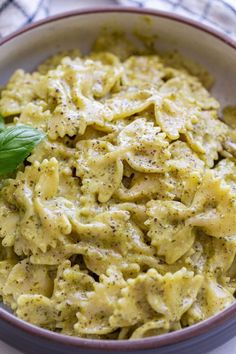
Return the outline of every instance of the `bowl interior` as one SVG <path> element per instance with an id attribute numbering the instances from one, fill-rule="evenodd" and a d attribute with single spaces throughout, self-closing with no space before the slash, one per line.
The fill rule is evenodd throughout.
<path id="1" fill-rule="evenodd" d="M 133 33 L 138 33 L 146 36 L 151 35 L 157 35 L 156 47 L 162 49 L 176 49 L 185 55 L 204 65 L 215 78 L 215 84 L 213 88 L 213 93 L 220 101 L 222 105 L 235 104 L 235 98 L 236 84 L 235 80 L 236 70 L 236 62 L 235 49 L 220 39 L 196 27 L 191 26 L 186 23 L 177 21 L 170 18 L 146 14 L 137 13 L 132 10 L 122 13 L 117 10 L 108 10 L 102 13 L 90 12 L 76 15 L 69 14 L 56 20 L 43 24 L 23 33 L 2 45 L 1 50 L 0 75 L 0 86 L 4 84 L 15 69 L 20 68 L 30 71 L 34 69 L 43 59 L 59 51 L 74 48 L 78 48 L 84 53 L 88 52 L 102 28 L 106 28 L 112 31 L 121 29 L 127 35 L 135 40 Z"/>

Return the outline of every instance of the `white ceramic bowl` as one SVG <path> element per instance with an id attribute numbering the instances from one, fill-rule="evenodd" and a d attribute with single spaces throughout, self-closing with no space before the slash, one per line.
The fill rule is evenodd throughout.
<path id="1" fill-rule="evenodd" d="M 0 44 L 1 48 L 0 73 L 0 86 L 7 82 L 14 69 L 21 68 L 31 71 L 44 59 L 50 55 L 62 50 L 74 48 L 79 48 L 85 53 L 89 51 L 101 28 L 105 26 L 110 29 L 122 29 L 131 39 L 135 30 L 145 34 L 158 34 L 157 47 L 164 49 L 176 49 L 187 56 L 204 65 L 215 78 L 215 85 L 212 93 L 218 98 L 222 105 L 236 104 L 235 94 L 236 90 L 236 43 L 225 36 L 201 24 L 167 13 L 129 8 L 114 8 L 112 9 L 91 9 L 78 12 L 73 12 L 50 18 L 32 25 L 2 40 Z M 236 326 L 236 303 L 229 308 L 217 315 L 205 321 L 185 329 L 156 337 L 132 341 L 120 341 L 88 340 L 69 337 L 38 328 L 18 319 L 0 306 L 0 338 L 19 348 L 25 353 L 40 353 L 47 354 L 60 353 L 81 354 L 86 352 L 91 354 L 116 352 L 117 353 L 153 353 L 164 354 L 178 353 L 185 354 L 191 354 L 203 353 L 223 343 L 235 334 Z"/>

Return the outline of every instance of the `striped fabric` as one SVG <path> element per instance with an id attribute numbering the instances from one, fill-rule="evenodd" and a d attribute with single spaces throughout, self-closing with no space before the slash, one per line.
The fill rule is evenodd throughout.
<path id="1" fill-rule="evenodd" d="M 186 17 L 200 21 L 226 33 L 231 36 L 236 37 L 236 0 L 121 0 L 118 2 L 122 5 L 152 8 L 171 12 L 182 15 Z"/>
<path id="2" fill-rule="evenodd" d="M 175 13 L 183 15 L 186 17 L 197 20 L 214 27 L 236 38 L 236 0 L 108 0 L 105 1 L 101 0 L 46 0 L 0 0 L 0 37 L 4 36 L 21 27 L 39 19 L 46 17 L 50 14 L 59 12 L 62 8 L 67 10 L 76 9 L 74 8 L 82 9 L 83 7 L 104 5 L 109 4 L 141 7 L 146 7 Z"/>
<path id="3" fill-rule="evenodd" d="M 4 36 L 19 28 L 24 26 L 34 21 L 44 18 L 49 15 L 49 4 L 48 0 L 0 0 L 0 37 Z"/>

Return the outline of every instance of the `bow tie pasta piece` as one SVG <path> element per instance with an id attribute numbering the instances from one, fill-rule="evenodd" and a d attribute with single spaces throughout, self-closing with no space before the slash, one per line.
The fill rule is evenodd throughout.
<path id="1" fill-rule="evenodd" d="M 7 230 L 3 228 L 3 231 L 8 240 L 5 242 L 10 242 L 9 236 L 13 242 L 17 242 L 17 239 L 24 239 L 24 226 L 29 225 L 30 223 L 34 225 L 33 230 L 31 230 L 30 234 L 27 234 L 26 240 L 26 244 L 28 243 L 27 241 L 32 237 L 31 236 L 37 240 L 38 234 L 37 236 L 36 219 L 37 219 L 34 214 L 33 197 L 33 193 L 32 188 L 35 188 L 36 183 L 39 178 L 38 169 L 40 165 L 39 163 L 35 163 L 35 164 L 26 168 L 24 172 L 18 172 L 15 180 L 10 180 L 8 184 L 3 188 L 2 192 L 4 196 L 4 204 L 1 210 L 7 212 L 7 209 L 9 209 L 9 216 L 11 219 L 12 223 L 15 227 L 15 231 L 11 233 L 11 237 L 8 231 L 12 224 L 6 223 Z M 26 246 L 24 242 L 22 242 L 21 247 L 22 249 Z M 7 205 L 15 207 L 13 208 L 6 207 Z M 27 255 L 30 250 L 25 250 Z M 16 243 L 14 246 L 16 252 Z M 19 219 L 17 222 L 17 217 Z M 19 250 L 19 255 L 21 252 Z M 22 211 L 20 214 L 20 210 Z"/>
<path id="2" fill-rule="evenodd" d="M 62 74 L 53 72 L 52 76 L 48 78 L 47 88 L 49 97 L 52 103 L 50 104 L 52 113 L 52 117 L 48 125 L 48 134 L 51 139 L 55 140 L 59 137 L 64 137 L 67 133 L 67 135 L 72 136 L 76 134 L 80 129 L 83 133 L 86 127 L 82 122 L 82 127 L 79 126 L 80 121 L 82 120 L 75 104 L 72 99 L 72 95 L 70 86 L 67 82 L 63 80 Z"/>
<path id="3" fill-rule="evenodd" d="M 125 210 L 129 212 L 130 212 L 130 216 L 132 221 L 143 231 L 146 231 L 147 229 L 145 223 L 146 219 L 147 221 L 146 206 L 144 202 L 144 204 L 140 204 L 128 202 L 124 202 L 126 203 L 121 203 L 112 205 L 111 208 L 113 210 Z"/>
<path id="4" fill-rule="evenodd" d="M 78 233 L 78 238 L 82 241 L 90 242 L 94 245 L 100 246 L 104 248 L 108 247 L 120 253 L 124 254 L 128 252 L 129 246 L 130 234 L 127 232 L 125 235 L 124 231 L 127 231 L 128 222 L 130 216 L 128 212 L 123 210 L 119 211 L 109 211 L 99 214 L 95 217 L 91 223 L 83 223 L 76 220 L 72 220 L 73 228 L 74 232 Z"/>
<path id="5" fill-rule="evenodd" d="M 183 317 L 183 323 L 190 325 L 208 318 L 223 310 L 235 302 L 233 295 L 226 289 L 219 284 L 217 282 L 214 278 L 206 277 L 203 282 L 201 291 L 200 290 L 196 300 L 191 307 Z"/>
<path id="6" fill-rule="evenodd" d="M 52 117 L 51 113 L 47 108 L 47 106 L 44 101 L 39 101 L 36 103 L 31 103 L 31 102 L 27 104 L 23 107 L 20 115 L 19 118 L 15 118 L 14 121 L 15 123 L 20 124 L 30 125 L 34 127 L 39 128 L 45 131 L 47 131 L 48 127 L 48 123 Z"/>
<path id="7" fill-rule="evenodd" d="M 59 183 L 57 193 L 58 196 L 61 196 L 71 201 L 78 201 L 81 193 L 81 183 L 80 179 L 73 175 L 74 166 L 73 168 L 76 153 L 76 149 L 67 147 L 63 143 L 53 142 L 45 140 L 37 146 L 27 160 L 28 162 L 33 163 L 37 161 L 41 163 L 46 159 L 56 158 L 58 166 L 59 179 Z"/>
<path id="8" fill-rule="evenodd" d="M 190 205 L 195 194 L 198 186 L 201 180 L 198 174 L 192 173 L 188 174 L 187 171 L 181 170 L 182 171 L 176 170 L 172 170 L 172 171 L 165 174 L 165 178 L 170 187 L 172 194 L 170 199 L 174 199 L 183 203 L 186 205 Z"/>
<path id="9" fill-rule="evenodd" d="M 74 232 L 77 233 L 80 241 L 77 246 L 73 246 L 79 250 L 77 252 L 82 254 L 87 267 L 95 273 L 98 274 L 102 274 L 109 265 L 114 264 L 121 266 L 131 263 L 136 263 L 141 265 L 150 264 L 153 266 L 158 266 L 158 260 L 154 258 L 154 251 L 151 247 L 146 245 L 142 231 L 138 228 L 130 218 L 129 212 L 122 210 L 115 210 L 102 213 L 97 215 L 91 223 L 87 224 L 72 220 L 73 228 Z"/>
<path id="10" fill-rule="evenodd" d="M 147 274 L 140 274 L 137 278 L 133 279 L 128 279 L 127 284 L 121 292 L 120 298 L 117 302 L 113 313 L 110 317 L 109 321 L 111 326 L 116 327 L 122 327 L 133 326 L 137 324 L 141 324 L 153 319 L 157 319 L 158 315 L 150 305 L 147 300 L 146 291 L 146 280 L 148 276 Z"/>
<path id="11" fill-rule="evenodd" d="M 166 71 L 166 77 L 169 79 L 160 87 L 159 92 L 164 95 L 175 94 L 181 91 L 181 93 L 189 98 L 189 102 L 195 103 L 198 108 L 205 110 L 213 109 L 217 110 L 219 107 L 219 102 L 215 98 L 211 97 L 209 93 L 202 85 L 196 77 L 192 77 L 185 73 L 181 73 L 181 74 L 177 71 L 168 68 Z"/>
<path id="12" fill-rule="evenodd" d="M 147 299 L 150 305 L 155 311 L 164 315 L 169 320 L 174 322 L 179 321 L 184 313 L 189 309 L 196 299 L 198 293 L 202 285 L 203 277 L 199 275 L 194 275 L 194 273 L 187 271 L 184 267 L 177 272 L 173 274 L 167 272 L 163 277 L 154 270 L 149 270 L 148 273 L 149 277 L 147 277 L 146 288 Z"/>
<path id="13" fill-rule="evenodd" d="M 122 201 L 137 201 L 155 198 L 166 199 L 173 199 L 173 188 L 172 184 L 168 182 L 168 180 L 164 174 L 156 174 L 152 173 L 152 174 L 145 173 L 135 172 L 130 180 L 128 189 L 123 183 L 115 194 L 115 197 Z"/>
<path id="14" fill-rule="evenodd" d="M 174 274 L 167 273 L 163 276 L 159 274 L 156 270 L 151 269 L 145 274 L 140 274 L 137 278 L 128 280 L 126 286 L 121 292 L 121 297 L 117 303 L 113 314 L 110 318 L 110 324 L 113 326 L 121 326 L 119 327 L 141 324 L 151 320 L 157 320 L 160 315 L 164 316 L 168 321 L 175 322 L 179 321 L 184 313 L 189 309 L 194 302 L 201 287 L 203 278 L 199 275 L 194 276 L 194 273 L 183 268 Z"/>
<path id="15" fill-rule="evenodd" d="M 83 78 L 74 78 L 71 83 L 71 74 L 62 68 L 58 68 L 55 70 L 49 72 L 46 82 L 46 85 L 48 93 L 50 109 L 53 113 L 48 125 L 48 134 L 51 139 L 55 140 L 59 137 L 63 138 L 66 135 L 72 136 L 78 134 L 84 134 L 87 126 L 95 124 L 99 126 L 104 126 L 104 119 L 108 119 L 110 116 L 110 110 L 98 101 L 88 97 L 81 92 L 81 88 L 79 83 Z"/>
<path id="16" fill-rule="evenodd" d="M 236 252 L 236 240 L 235 236 L 231 236 L 233 237 L 228 237 L 221 239 L 217 239 L 213 237 L 211 237 L 212 241 L 212 248 L 213 252 L 208 252 L 212 255 L 209 257 L 208 264 L 208 269 L 213 273 L 217 274 L 217 272 L 220 274 L 225 274 L 230 268 L 234 263 Z"/>
<path id="17" fill-rule="evenodd" d="M 76 152 L 76 150 L 67 146 L 66 146 L 61 142 L 49 141 L 48 139 L 44 139 L 40 144 L 36 146 L 32 153 L 27 159 L 30 163 L 37 161 L 41 163 L 42 161 L 46 159 L 50 159 L 53 157 L 57 159 L 59 166 L 59 170 L 62 164 L 63 167 L 71 167 L 71 161 L 73 158 Z"/>
<path id="18" fill-rule="evenodd" d="M 0 261 L 0 296 L 3 297 L 3 289 L 5 285 L 9 275 L 13 268 L 17 262 L 17 260 L 11 259 L 8 259 Z"/>
<path id="19" fill-rule="evenodd" d="M 173 263 L 187 252 L 191 247 L 195 238 L 195 232 L 194 227 L 197 227 L 212 236 L 219 237 L 232 236 L 235 232 L 234 228 L 235 222 L 235 202 L 229 192 L 229 187 L 223 186 L 219 179 L 214 178 L 210 172 L 204 176 L 202 183 L 197 190 L 191 206 L 186 208 L 183 203 L 168 201 L 152 201 L 148 203 L 147 213 L 150 218 L 146 223 L 149 227 L 148 235 L 151 239 L 153 244 L 157 249 L 157 255 L 164 255 L 167 263 Z"/>
<path id="20" fill-rule="evenodd" d="M 187 265 L 200 274 L 206 273 L 219 278 L 223 275 L 227 273 L 234 264 L 234 261 L 236 253 L 236 240 L 235 236 L 222 238 L 218 239 L 214 237 L 209 236 L 201 232 L 196 239 L 195 243 L 193 247 L 192 254 L 185 260 Z"/>
<path id="21" fill-rule="evenodd" d="M 208 246 L 208 252 L 206 260 L 207 260 L 206 265 L 208 273 L 209 272 L 216 275 L 221 275 L 226 274 L 233 264 L 235 259 L 236 251 L 236 240 L 235 235 L 231 237 L 227 237 L 220 239 L 213 237 L 209 237 L 209 243 L 206 242 L 206 246 Z M 207 237 L 205 235 L 201 237 Z"/>
<path id="22" fill-rule="evenodd" d="M 191 212 L 182 203 L 173 201 L 150 201 L 147 205 L 147 214 L 149 218 L 146 224 L 149 228 L 148 235 L 151 240 L 151 244 L 156 247 L 157 253 L 160 256 L 165 256 L 166 263 L 171 264 L 175 262 L 180 258 L 192 247 L 195 237 L 195 232 L 192 226 L 185 225 L 185 221 Z"/>
<path id="23" fill-rule="evenodd" d="M 197 191 L 192 204 L 193 216 L 187 220 L 187 225 L 200 228 L 202 230 L 207 234 L 218 238 L 235 235 L 236 231 L 236 201 L 235 194 L 231 193 L 230 188 L 223 180 L 215 177 L 212 171 L 208 171 L 205 175 L 202 182 Z"/>
<path id="24" fill-rule="evenodd" d="M 195 101 L 198 106 L 204 111 L 205 110 L 217 110 L 220 108 L 220 104 L 219 103 L 215 98 L 210 95 L 209 91 L 206 90 L 201 84 L 198 80 L 196 80 L 192 79 L 190 82 L 191 96 Z"/>
<path id="25" fill-rule="evenodd" d="M 160 87 L 162 83 L 162 79 L 165 74 L 163 70 L 164 67 L 160 59 L 157 55 L 147 55 L 145 56 L 132 56 L 127 59 L 124 63 L 124 73 L 122 77 L 122 84 L 125 86 L 137 87 L 141 88 L 146 87 L 150 87 L 150 82 L 156 89 Z"/>
<path id="26" fill-rule="evenodd" d="M 74 90 L 86 97 L 94 98 L 100 98 L 108 94 L 111 90 L 114 85 L 119 81 L 123 71 L 123 68 L 117 56 L 107 52 L 101 52 L 83 59 L 77 58 L 73 60 L 67 57 L 63 59 L 62 64 L 62 68 L 65 72 L 66 78 L 73 86 Z"/>
<path id="27" fill-rule="evenodd" d="M 124 70 L 120 62 L 119 58 L 111 53 L 107 52 L 101 52 L 99 53 L 94 53 L 88 57 L 88 62 L 91 66 L 90 73 L 91 78 L 90 81 L 92 82 L 91 87 L 91 92 L 94 97 L 99 98 L 107 95 L 117 83 L 118 87 Z M 87 80 L 83 79 L 83 83 Z"/>
<path id="28" fill-rule="evenodd" d="M 38 168 L 40 169 L 40 173 L 35 185 L 34 195 L 41 198 L 41 199 L 46 200 L 53 198 L 57 193 L 59 185 L 59 181 L 58 164 L 57 159 L 53 158 L 49 161 L 45 159 Z M 29 185 L 31 181 L 31 185 L 32 184 L 31 180 L 30 182 L 29 180 Z"/>
<path id="29" fill-rule="evenodd" d="M 33 264 L 42 264 L 52 266 L 58 266 L 64 261 L 71 258 L 71 257 L 76 255 L 77 253 L 81 253 L 76 244 L 73 238 L 73 235 L 68 235 L 66 236 L 60 237 L 60 238 L 57 242 L 55 247 L 49 246 L 45 252 L 41 250 L 33 251 L 32 255 L 30 257 L 30 262 Z"/>
<path id="30" fill-rule="evenodd" d="M 146 223 L 149 227 L 148 235 L 151 239 L 152 243 L 157 249 L 157 255 L 164 255 L 167 263 L 173 263 L 186 253 L 191 247 L 194 241 L 196 232 L 194 226 L 212 236 L 219 237 L 232 236 L 235 232 L 235 212 L 234 199 L 229 192 L 229 187 L 221 184 L 220 180 L 213 177 L 212 173 L 208 172 L 204 177 L 202 183 L 197 190 L 192 203 L 190 207 L 187 207 L 183 204 L 179 202 L 165 201 L 152 201 L 147 204 L 147 213 L 150 218 Z"/>
<path id="31" fill-rule="evenodd" d="M 98 275 L 104 274 L 109 266 L 113 265 L 119 268 L 128 265 L 127 262 L 123 258 L 121 254 L 114 250 L 109 248 L 105 248 L 100 245 L 96 245 L 91 242 L 80 241 L 77 245 L 69 245 L 67 250 L 71 250 L 71 253 L 76 254 L 82 255 L 86 266 L 89 270 Z"/>
<path id="32" fill-rule="evenodd" d="M 57 312 L 54 305 L 53 301 L 49 298 L 45 296 L 37 294 L 23 294 L 18 297 L 17 302 L 17 307 L 16 312 L 17 316 L 23 320 L 29 322 L 34 325 L 42 327 L 50 330 L 54 330 L 58 327 L 56 327 Z M 28 310 L 29 303 L 31 307 L 31 311 Z"/>
<path id="33" fill-rule="evenodd" d="M 81 194 L 81 182 L 79 178 L 75 177 L 71 174 L 74 174 L 70 168 L 66 168 L 61 171 L 60 176 L 60 181 L 58 189 L 58 197 L 64 198 L 64 199 L 72 202 L 77 206 L 79 205 L 79 201 Z M 73 206 L 72 209 L 73 211 Z"/>
<path id="34" fill-rule="evenodd" d="M 49 161 L 45 160 L 41 163 L 43 164 L 36 163 L 26 169 L 25 175 L 22 175 L 14 194 L 19 208 L 25 210 L 19 226 L 20 226 L 20 232 L 16 241 L 15 246 L 20 245 L 21 241 L 21 237 L 28 241 L 28 245 L 29 249 L 40 248 L 44 253 L 49 245 L 55 247 L 60 234 L 70 232 L 70 224 L 65 216 L 58 207 L 53 210 L 46 208 L 47 201 L 55 197 L 57 194 L 59 182 L 58 167 L 56 159 L 54 158 Z M 34 181 L 30 176 L 31 172 L 35 172 L 36 179 Z M 25 191 L 28 190 L 27 196 L 26 198 Z"/>
<path id="35" fill-rule="evenodd" d="M 194 78 L 194 79 L 198 81 L 200 85 L 209 89 L 213 85 L 214 80 L 210 73 L 203 67 L 189 58 L 184 57 L 182 54 L 177 51 L 168 52 L 162 53 L 160 57 L 162 61 L 165 65 L 165 70 L 172 72 L 172 76 L 180 77 L 182 76 L 186 77 L 186 80 L 190 80 Z"/>
<path id="36" fill-rule="evenodd" d="M 53 302 L 58 314 L 57 319 L 57 328 L 65 328 L 68 333 L 69 329 L 73 334 L 73 326 L 76 322 L 76 314 L 79 310 L 81 301 L 87 298 L 89 292 L 93 290 L 94 279 L 85 272 L 81 271 L 78 265 L 72 267 L 70 262 L 67 260 L 60 265 L 58 269 L 53 292 L 51 299 Z"/>
<path id="37" fill-rule="evenodd" d="M 123 165 L 118 151 L 115 151 L 113 145 L 105 141 L 93 140 L 88 141 L 80 141 L 77 145 L 78 155 L 78 159 L 76 163 L 76 175 L 82 179 L 82 191 L 85 195 L 90 194 L 97 196 L 99 201 L 103 203 L 108 201 L 119 186 L 121 182 L 123 174 Z"/>
<path id="38" fill-rule="evenodd" d="M 169 145 L 169 151 L 171 155 L 171 158 L 167 162 L 168 168 L 169 166 L 169 171 L 177 170 L 177 171 L 186 173 L 190 174 L 191 172 L 196 174 L 197 175 L 201 176 L 203 173 L 205 169 L 204 163 L 192 149 L 184 142 L 178 140 Z"/>
<path id="39" fill-rule="evenodd" d="M 160 128 L 154 126 L 153 122 L 147 122 L 145 118 L 139 118 L 130 124 L 121 131 L 118 137 L 118 141 L 121 147 L 122 148 L 126 148 L 128 151 L 124 153 L 124 156 L 129 165 L 136 171 L 147 173 L 161 173 L 167 171 L 166 164 L 166 160 L 171 156 L 167 148 L 169 144 L 164 133 L 160 133 Z"/>
<path id="40" fill-rule="evenodd" d="M 174 141 L 169 147 L 169 152 L 171 153 L 171 157 L 167 164 L 169 172 L 165 176 L 166 181 L 172 188 L 172 195 L 186 205 L 192 204 L 191 203 L 198 187 L 202 180 L 205 169 L 204 163 L 198 156 L 185 142 L 179 141 Z"/>
<path id="41" fill-rule="evenodd" d="M 124 256 L 128 255 L 129 253 L 136 252 L 140 254 L 152 255 L 152 251 L 144 242 L 144 236 L 141 230 L 131 221 L 129 212 L 125 210 L 117 210 L 103 213 L 97 216 L 95 220 L 99 221 L 103 223 L 108 226 L 110 235 L 101 235 L 101 238 L 104 238 L 104 242 L 111 243 L 112 249 L 116 249 Z"/>
<path id="42" fill-rule="evenodd" d="M 167 333 L 170 331 L 180 329 L 181 327 L 180 325 L 170 326 L 170 325 L 169 321 L 163 318 L 156 320 L 147 322 L 141 326 L 136 329 L 132 334 L 129 339 L 134 339 L 145 338 L 151 336 L 155 336 Z"/>
<path id="43" fill-rule="evenodd" d="M 59 252 L 58 244 L 65 244 L 66 240 L 69 244 L 69 238 L 67 241 L 67 236 L 69 236 L 72 230 L 71 220 L 75 217 L 76 212 L 74 203 L 62 197 L 59 197 L 50 201 L 44 201 L 39 198 L 35 198 L 33 205 L 34 205 L 34 209 L 35 217 L 32 217 L 21 225 L 22 236 L 28 241 L 28 246 L 34 256 L 38 257 L 43 252 L 47 257 L 47 253 L 52 248 Z M 21 238 L 16 239 L 15 246 L 19 248 L 18 253 L 20 249 Z M 61 253 L 69 254 L 66 249 Z M 36 239 L 35 233 L 38 229 L 38 236 Z M 40 226 L 37 227 L 38 222 Z M 25 252 L 24 248 L 22 252 Z"/>
<path id="44" fill-rule="evenodd" d="M 110 317 L 113 313 L 117 302 L 120 296 L 121 290 L 123 288 L 126 286 L 126 282 L 123 278 L 122 273 L 113 266 L 108 268 L 106 274 L 101 275 L 99 283 L 94 282 L 94 290 L 88 294 L 88 298 L 81 302 L 80 306 L 81 310 L 77 314 L 78 321 L 75 325 L 75 331 L 79 333 L 86 334 L 101 334 L 101 335 L 113 332 L 117 328 L 110 325 L 109 320 Z"/>
<path id="45" fill-rule="evenodd" d="M 19 222 L 20 218 L 19 213 L 8 205 L 4 201 L 0 201 L 0 239 L 2 239 L 2 245 L 5 247 L 10 247 L 14 245 L 15 240 L 17 233 L 17 226 Z"/>
<path id="46" fill-rule="evenodd" d="M 232 130 L 229 130 L 227 136 L 225 137 L 225 141 L 223 142 L 223 146 L 224 150 L 221 152 L 222 156 L 226 157 L 227 158 L 235 159 L 236 155 L 236 129 Z"/>
<path id="47" fill-rule="evenodd" d="M 129 89 L 131 90 L 121 91 L 113 95 L 105 101 L 105 106 L 111 113 L 108 119 L 114 121 L 114 120 L 123 119 L 131 116 L 135 114 L 143 111 L 151 105 L 153 104 L 151 98 L 153 94 L 151 90 L 145 90 Z"/>
<path id="48" fill-rule="evenodd" d="M 94 282 L 93 278 L 84 272 L 81 271 L 78 265 L 72 267 L 69 261 L 64 261 L 58 268 L 54 284 L 54 288 L 52 296 L 48 297 L 36 294 L 34 295 L 28 294 L 19 296 L 17 303 L 17 313 L 21 318 L 39 326 L 52 329 L 62 330 L 69 335 L 74 335 L 74 329 L 73 327 L 77 320 L 76 315 L 80 307 L 80 302 L 86 298 L 88 293 L 92 291 Z M 34 311 L 28 312 L 24 310 L 27 308 L 27 302 L 31 304 Z"/>
<path id="49" fill-rule="evenodd" d="M 12 222 L 15 220 L 15 233 L 11 233 L 11 237 L 14 237 L 14 246 L 15 252 L 19 255 L 28 255 L 37 253 L 40 250 L 45 253 L 49 246 L 56 247 L 57 243 L 60 239 L 64 240 L 64 235 L 68 235 L 71 231 L 71 225 L 68 217 L 73 218 L 74 212 L 74 205 L 71 201 L 59 196 L 61 191 L 57 160 L 53 157 L 50 161 L 44 159 L 42 163 L 36 162 L 30 166 L 26 167 L 24 172 L 18 172 L 17 176 L 15 180 L 10 180 L 9 184 L 3 188 L 6 204 L 15 205 L 16 207 L 15 211 L 9 211 Z M 6 226 L 9 230 L 4 231 L 3 237 L 9 235 L 10 226 L 8 223 Z M 17 214 L 20 219 L 17 221 Z M 3 206 L 3 210 L 7 208 Z"/>
<path id="50" fill-rule="evenodd" d="M 234 162 L 232 161 L 234 160 L 227 159 L 223 159 L 217 164 L 214 170 L 216 177 L 223 179 L 226 184 L 230 186 L 231 192 L 236 195 L 236 167 Z"/>
<path id="51" fill-rule="evenodd" d="M 223 149 L 222 145 L 224 141 L 227 134 L 228 129 L 226 125 L 218 119 L 215 111 L 202 111 L 198 116 L 198 122 L 193 125 L 193 129 L 186 131 L 185 135 L 187 140 L 188 145 L 194 150 L 205 163 L 208 168 L 213 167 L 214 161 L 217 160 L 219 152 L 221 152 Z"/>
<path id="52" fill-rule="evenodd" d="M 50 277 L 50 268 L 46 266 L 42 265 L 32 265 L 29 261 L 29 259 L 25 259 L 15 265 L 11 270 L 8 276 L 5 284 L 2 291 L 3 295 L 4 302 L 11 306 L 15 310 L 17 306 L 17 300 L 20 295 L 25 294 L 39 294 L 47 296 L 51 296 L 53 288 L 53 281 Z"/>
<path id="53" fill-rule="evenodd" d="M 73 136 L 77 134 L 81 135 L 85 133 L 86 127 L 90 125 L 96 125 L 99 127 L 103 127 L 105 124 L 103 120 L 110 116 L 110 111 L 101 103 L 97 101 L 91 100 L 85 98 L 81 99 L 81 104 L 76 106 L 73 102 L 71 98 L 67 99 L 67 97 L 70 95 L 64 92 L 63 86 L 61 86 L 61 92 L 59 89 L 58 97 L 59 95 L 58 101 L 62 101 L 62 104 L 58 104 L 53 113 L 53 116 L 49 123 L 48 132 L 50 138 L 55 140 L 59 137 L 63 137 L 66 135 Z"/>
<path id="54" fill-rule="evenodd" d="M 165 78 L 167 81 L 160 87 L 159 91 L 163 97 L 167 96 L 167 97 L 172 94 L 177 94 L 180 92 L 186 95 L 191 98 L 195 98 L 191 96 L 193 96 L 192 86 L 198 82 L 195 78 L 189 78 L 189 76 L 183 73 L 179 74 L 179 72 L 171 69 L 169 68 L 165 68 Z M 189 102 L 194 102 L 190 98 Z"/>
<path id="55" fill-rule="evenodd" d="M 164 133 L 172 140 L 178 139 L 180 135 L 186 133 L 189 129 L 190 131 L 193 129 L 193 125 L 198 122 L 197 114 L 199 110 L 193 100 L 188 97 L 180 91 L 181 92 L 169 94 L 160 101 L 159 98 L 155 104 L 155 117 L 157 125 L 159 125 Z"/>
<path id="56" fill-rule="evenodd" d="M 63 235 L 67 235 L 71 233 L 72 227 L 69 219 L 74 217 L 75 213 L 75 207 L 73 203 L 66 199 L 62 197 L 58 197 L 56 201 L 55 200 L 49 201 L 44 201 L 39 198 L 35 198 L 34 204 L 35 210 L 41 221 L 42 226 L 49 230 L 52 228 L 54 232 L 58 231 L 58 234 L 62 233 Z M 59 234 L 58 237 L 59 240 Z"/>
<path id="57" fill-rule="evenodd" d="M 38 98 L 36 91 L 37 83 L 41 80 L 41 75 L 36 72 L 32 74 L 26 73 L 22 70 L 17 70 L 13 75 L 3 91 L 2 90 L 0 101 L 0 112 L 4 117 L 6 116 L 19 115 L 27 105 Z"/>

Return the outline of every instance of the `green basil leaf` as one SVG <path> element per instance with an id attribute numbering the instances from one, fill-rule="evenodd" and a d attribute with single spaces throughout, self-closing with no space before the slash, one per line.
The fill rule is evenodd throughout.
<path id="1" fill-rule="evenodd" d="M 5 127 L 5 125 L 3 116 L 0 114 L 0 133 Z"/>
<path id="2" fill-rule="evenodd" d="M 18 125 L 9 127 L 0 132 L 0 175 L 2 175 L 14 171 L 24 160 L 31 152 L 33 149 L 45 136 L 43 132 L 29 126 L 22 125 Z"/>

